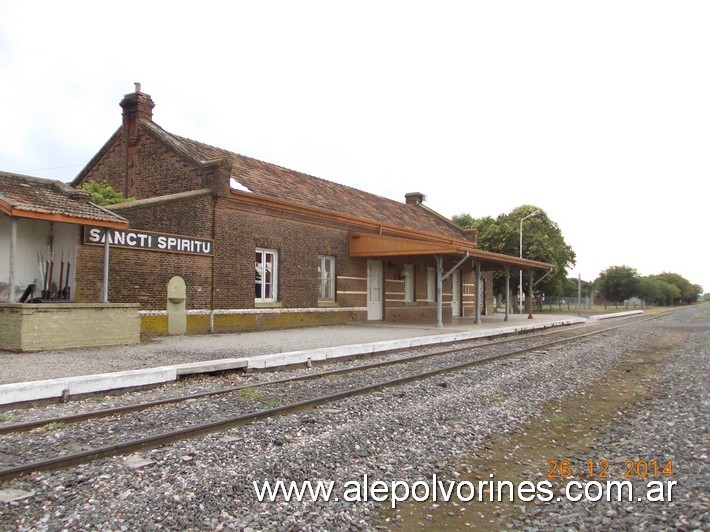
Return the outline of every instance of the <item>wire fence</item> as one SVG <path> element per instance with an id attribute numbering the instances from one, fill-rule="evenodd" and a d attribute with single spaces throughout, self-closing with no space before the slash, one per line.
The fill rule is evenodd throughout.
<path id="1" fill-rule="evenodd" d="M 633 298 L 619 302 L 611 302 L 603 300 L 595 300 L 593 297 L 587 296 L 581 298 L 573 297 L 556 297 L 536 298 L 536 308 L 540 310 L 561 311 L 582 310 L 597 307 L 632 310 L 646 307 L 649 305 L 644 301 L 637 298 Z"/>
<path id="2" fill-rule="evenodd" d="M 535 297 L 534 306 L 534 311 L 565 312 L 592 310 L 597 311 L 602 309 L 627 310 L 641 309 L 650 306 L 648 303 L 637 298 L 633 298 L 619 302 L 610 302 L 589 296 L 585 296 L 578 299 L 576 296 L 555 296 L 553 297 L 548 296 L 544 297 Z M 497 312 L 504 312 L 505 304 L 502 300 L 497 302 Z M 514 300 L 510 310 L 516 313 L 520 310 Z M 527 309 L 527 304 L 524 302 L 523 310 Z"/>

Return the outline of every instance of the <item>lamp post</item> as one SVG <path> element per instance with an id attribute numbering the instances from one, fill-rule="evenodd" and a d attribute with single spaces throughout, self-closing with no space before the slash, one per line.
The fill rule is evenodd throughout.
<path id="1" fill-rule="evenodd" d="M 532 213 L 524 217 L 520 221 L 520 225 L 519 236 L 520 240 L 519 245 L 519 253 L 521 260 L 523 256 L 523 221 L 540 213 L 540 210 L 537 210 Z M 522 306 L 523 302 L 522 298 L 523 274 L 521 268 L 520 272 L 519 287 L 519 299 L 521 308 L 520 309 L 520 313 L 522 313 Z"/>

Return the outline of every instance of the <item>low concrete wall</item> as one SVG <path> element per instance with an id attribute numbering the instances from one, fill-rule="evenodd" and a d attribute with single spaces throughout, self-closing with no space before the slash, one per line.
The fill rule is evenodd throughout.
<path id="1" fill-rule="evenodd" d="M 27 351 L 111 345 L 136 344 L 140 342 L 139 304 L 82 304 L 64 303 L 22 304 L 2 303 L 0 307 L 0 349 L 19 351 Z"/>
<path id="2" fill-rule="evenodd" d="M 229 333 L 260 330 L 291 328 L 303 326 L 332 325 L 366 321 L 367 314 L 365 309 L 357 307 L 335 307 L 331 308 L 261 309 L 202 310 L 187 310 L 187 334 Z M 167 311 L 141 311 L 140 315 L 141 319 L 141 333 L 149 336 L 167 335 Z"/>

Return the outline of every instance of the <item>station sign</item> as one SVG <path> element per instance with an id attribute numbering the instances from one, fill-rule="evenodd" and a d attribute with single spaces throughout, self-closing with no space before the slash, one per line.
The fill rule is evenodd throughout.
<path id="1" fill-rule="evenodd" d="M 148 250 L 209 256 L 213 256 L 214 252 L 213 239 L 198 239 L 193 237 L 137 230 L 109 228 L 86 225 L 84 228 L 83 243 L 89 245 L 104 246 L 108 236 L 108 242 L 111 247 Z"/>

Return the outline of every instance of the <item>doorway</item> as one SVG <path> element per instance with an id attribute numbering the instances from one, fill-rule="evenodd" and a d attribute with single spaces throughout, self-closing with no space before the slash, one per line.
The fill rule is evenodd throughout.
<path id="1" fill-rule="evenodd" d="M 451 303 L 452 307 L 452 317 L 460 317 L 461 301 L 461 281 L 460 271 L 456 270 L 451 276 L 452 280 L 452 299 Z"/>
<path id="2" fill-rule="evenodd" d="M 382 320 L 383 316 L 383 264 L 381 260 L 368 260 L 367 267 L 367 319 L 370 321 Z"/>

